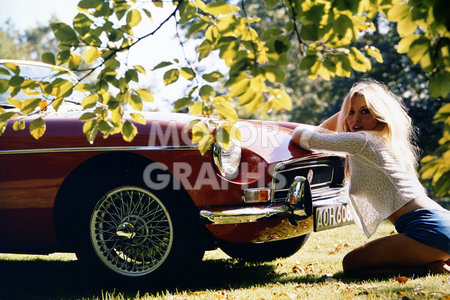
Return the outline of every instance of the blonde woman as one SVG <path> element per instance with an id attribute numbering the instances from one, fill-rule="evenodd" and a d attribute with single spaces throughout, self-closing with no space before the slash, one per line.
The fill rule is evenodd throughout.
<path id="1" fill-rule="evenodd" d="M 416 169 L 417 165 L 416 150 L 412 143 L 413 131 L 411 121 L 398 97 L 393 94 L 382 84 L 372 80 L 365 80 L 354 85 L 344 100 L 340 111 L 314 130 L 296 128 L 292 134 L 292 141 L 303 148 L 308 149 L 347 153 L 347 176 L 349 199 L 355 221 L 368 238 L 374 233 L 382 220 L 387 219 L 394 224 L 398 233 L 371 241 L 349 252 L 343 259 L 343 267 L 345 274 L 352 276 L 366 276 L 395 273 L 413 273 L 417 274 L 450 272 L 448 262 L 450 258 L 450 213 L 428 197 L 418 179 Z"/>

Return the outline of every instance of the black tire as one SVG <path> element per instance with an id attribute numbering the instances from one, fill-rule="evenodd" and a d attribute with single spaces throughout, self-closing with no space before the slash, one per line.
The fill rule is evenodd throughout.
<path id="1" fill-rule="evenodd" d="M 102 184 L 97 180 L 95 184 L 84 191 L 80 193 L 84 204 L 77 207 L 79 219 L 75 221 L 78 226 L 76 253 L 78 258 L 83 265 L 96 273 L 109 274 L 111 278 L 151 279 L 153 283 L 159 282 L 165 278 L 181 275 L 184 268 L 190 268 L 200 261 L 205 251 L 198 240 L 199 234 L 198 212 L 193 205 L 191 199 L 187 199 L 184 191 L 158 190 L 150 191 L 138 177 L 128 172 L 121 172 L 100 176 Z"/>
<path id="2" fill-rule="evenodd" d="M 243 243 L 221 242 L 220 247 L 225 253 L 233 258 L 251 262 L 265 262 L 274 260 L 280 258 L 286 258 L 296 253 L 304 244 L 310 235 L 306 234 L 301 236 L 294 238 L 284 240 L 261 243 Z"/>

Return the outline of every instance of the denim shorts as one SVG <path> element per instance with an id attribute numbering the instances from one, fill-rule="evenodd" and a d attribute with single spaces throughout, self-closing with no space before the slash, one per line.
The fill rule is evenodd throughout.
<path id="1" fill-rule="evenodd" d="M 396 221 L 395 226 L 397 232 L 405 235 L 415 240 L 427 245 L 441 250 L 450 254 L 450 211 L 446 210 L 430 209 L 418 209 L 409 212 L 403 215 Z"/>

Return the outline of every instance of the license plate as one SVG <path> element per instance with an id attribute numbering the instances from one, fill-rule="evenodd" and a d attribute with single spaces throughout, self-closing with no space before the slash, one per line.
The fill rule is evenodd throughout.
<path id="1" fill-rule="evenodd" d="M 317 231 L 338 227 L 354 223 L 353 222 L 353 218 L 349 208 L 348 208 L 346 203 L 340 203 L 336 204 L 315 207 L 314 220 L 314 230 Z"/>

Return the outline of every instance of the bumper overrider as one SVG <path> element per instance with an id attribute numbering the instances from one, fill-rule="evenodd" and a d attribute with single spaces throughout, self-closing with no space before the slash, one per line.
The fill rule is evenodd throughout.
<path id="1" fill-rule="evenodd" d="M 205 224 L 216 225 L 224 225 L 248 223 L 255 223 L 276 220 L 288 221 L 292 231 L 291 237 L 341 226 L 353 223 L 353 219 L 348 209 L 343 187 L 326 187 L 319 189 L 315 189 L 311 192 L 309 181 L 304 176 L 296 176 L 290 185 L 288 193 L 284 201 L 266 201 L 265 203 L 251 204 L 251 206 L 237 207 L 224 207 L 204 209 L 200 211 L 200 218 Z M 244 189 L 244 202 L 249 203 L 255 202 L 254 199 L 267 199 L 267 195 L 271 195 L 272 191 L 268 188 Z M 274 240 L 288 238 L 284 235 L 280 235 L 279 238 L 275 237 L 268 240 Z"/>

